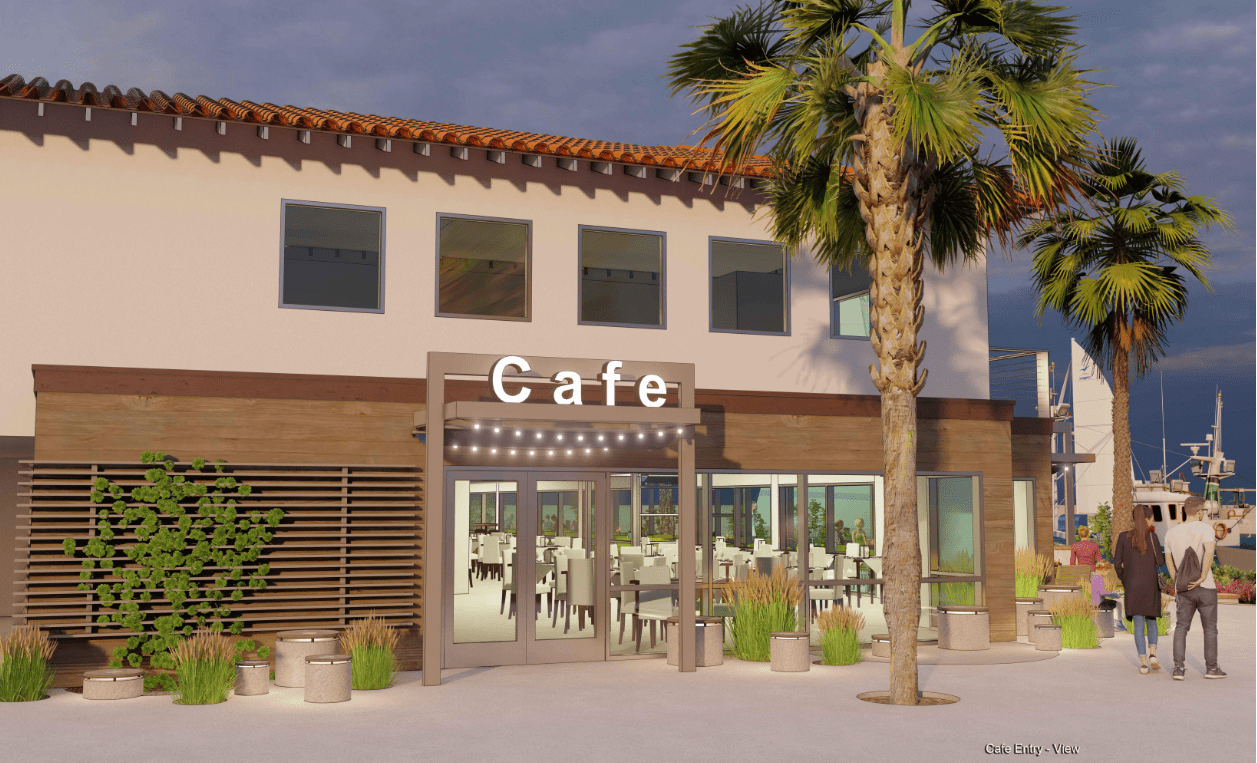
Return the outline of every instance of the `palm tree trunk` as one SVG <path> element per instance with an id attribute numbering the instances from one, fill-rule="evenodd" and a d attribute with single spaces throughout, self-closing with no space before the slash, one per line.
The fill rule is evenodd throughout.
<path id="1" fill-rule="evenodd" d="M 879 365 L 869 370 L 881 397 L 885 521 L 883 606 L 891 642 L 890 697 L 892 704 L 917 705 L 917 639 L 921 608 L 921 564 L 917 512 L 916 481 L 917 414 L 915 400 L 926 378 L 917 379 L 917 368 L 926 348 L 915 341 L 922 322 L 922 233 L 918 229 L 929 202 L 922 203 L 920 191 L 923 167 L 892 134 L 890 109 L 866 82 L 861 88 L 856 108 L 865 138 L 855 164 L 856 176 L 854 186 L 871 250 L 871 340 Z M 882 75 L 880 63 L 872 65 L 870 80 L 877 81 Z"/>
<path id="2" fill-rule="evenodd" d="M 1115 540 L 1119 534 L 1132 528 L 1133 486 L 1131 467 L 1131 447 L 1129 421 L 1129 355 L 1123 348 L 1125 343 L 1119 341 L 1114 349 L 1113 374 L 1112 428 L 1114 448 L 1112 512 L 1112 536 Z M 1090 511 L 1095 507 L 1083 507 Z"/>

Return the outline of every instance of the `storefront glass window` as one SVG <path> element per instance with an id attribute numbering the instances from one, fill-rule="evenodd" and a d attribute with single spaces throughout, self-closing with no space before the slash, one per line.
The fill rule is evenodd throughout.
<path id="1" fill-rule="evenodd" d="M 713 240 L 711 244 L 711 330 L 786 334 L 788 322 L 787 262 L 785 248 L 779 245 Z"/>
<path id="2" fill-rule="evenodd" d="M 580 304 L 580 322 L 635 326 L 664 327 L 664 237 L 656 234 L 593 229 L 581 227 L 580 232 L 581 285 Z"/>
<path id="3" fill-rule="evenodd" d="M 473 219 L 439 216 L 439 315 L 523 319 L 529 318 L 529 225 L 524 222 Z"/>
<path id="4" fill-rule="evenodd" d="M 364 311 L 383 311 L 383 288 L 382 249 L 384 218 L 383 210 L 284 203 L 282 293 L 281 304 L 286 307 L 306 307 Z"/>

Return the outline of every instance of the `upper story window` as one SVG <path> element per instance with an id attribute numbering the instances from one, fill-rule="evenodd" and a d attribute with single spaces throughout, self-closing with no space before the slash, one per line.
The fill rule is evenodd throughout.
<path id="1" fill-rule="evenodd" d="M 711 331 L 787 334 L 789 325 L 788 274 L 787 251 L 780 244 L 712 239 L 710 243 L 711 299 Z"/>
<path id="2" fill-rule="evenodd" d="M 870 334 L 870 289 L 872 281 L 870 274 L 863 263 L 854 263 L 849 273 L 839 266 L 831 267 L 830 272 L 832 307 L 831 316 L 833 337 L 868 338 Z"/>
<path id="3" fill-rule="evenodd" d="M 384 208 L 337 206 L 311 202 L 284 202 L 283 206 L 283 257 L 281 263 L 281 307 L 290 307 L 375 312 L 383 312 L 383 272 Z"/>
<path id="4" fill-rule="evenodd" d="M 580 286 L 579 323 L 666 328 L 665 301 L 665 237 L 659 233 L 580 227 Z"/>
<path id="5" fill-rule="evenodd" d="M 448 215 L 438 215 L 439 242 L 437 315 L 519 320 L 530 320 L 530 225 L 527 221 L 460 217 Z"/>

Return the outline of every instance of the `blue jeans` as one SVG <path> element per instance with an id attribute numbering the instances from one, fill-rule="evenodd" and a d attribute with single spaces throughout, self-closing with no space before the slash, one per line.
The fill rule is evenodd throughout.
<path id="1" fill-rule="evenodd" d="M 1147 631 L 1147 643 L 1155 647 L 1157 644 L 1158 635 L 1157 624 L 1157 619 L 1134 614 L 1133 618 L 1134 622 L 1133 627 L 1136 646 L 1138 654 L 1143 657 L 1147 652 L 1145 641 L 1145 627 Z"/>

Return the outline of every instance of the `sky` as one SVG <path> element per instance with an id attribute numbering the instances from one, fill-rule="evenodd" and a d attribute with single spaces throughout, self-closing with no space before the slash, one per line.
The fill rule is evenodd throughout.
<path id="1" fill-rule="evenodd" d="M 0 28 L 0 73 L 129 87 L 367 113 L 643 144 L 692 144 L 698 121 L 687 101 L 671 99 L 662 77 L 669 57 L 712 17 L 726 15 L 735 4 L 726 0 L 548 1 L 530 6 L 501 0 L 306 2 L 253 0 L 191 3 L 57 0 L 47 3 L 14 3 Z M 1238 462 L 1234 487 L 1255 485 L 1255 296 L 1254 7 L 1245 3 L 1154 0 L 1093 0 L 1071 4 L 1084 46 L 1081 62 L 1103 86 L 1093 94 L 1104 137 L 1135 136 L 1152 171 L 1178 170 L 1191 193 L 1211 195 L 1235 217 L 1235 230 L 1207 233 L 1214 258 L 1210 289 L 1193 285 L 1187 320 L 1170 331 L 1168 356 L 1132 389 L 1131 414 L 1135 456 L 1144 470 L 1160 465 L 1160 381 L 1164 378 L 1169 449 L 1185 453 L 1176 443 L 1201 441 L 1211 424 L 1215 391 L 1224 394 L 1224 447 Z M 992 251 L 989 263 L 991 345 L 1048 349 L 1060 375 L 1067 371 L 1069 331 L 1051 314 L 1036 318 L 1026 253 Z"/>

